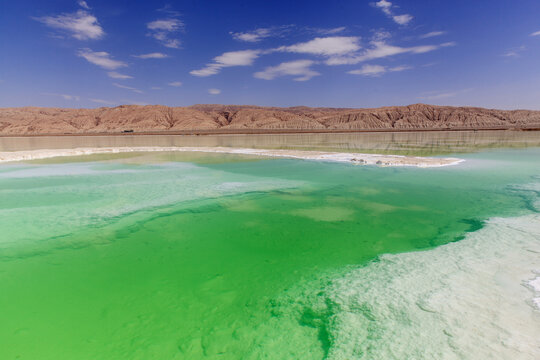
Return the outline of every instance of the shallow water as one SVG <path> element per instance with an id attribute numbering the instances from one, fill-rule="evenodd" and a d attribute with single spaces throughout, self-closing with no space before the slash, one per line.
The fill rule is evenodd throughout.
<path id="1" fill-rule="evenodd" d="M 430 169 L 386 168 L 214 154 L 134 154 L 55 159 L 0 165 L 0 359 L 85 359 L 108 358 L 151 359 L 279 359 L 470 358 L 533 359 L 538 353 L 539 310 L 535 310 L 534 298 L 540 296 L 529 283 L 540 269 L 538 202 L 540 167 L 540 148 L 513 150 L 504 147 L 534 145 L 537 140 L 527 135 L 494 140 L 502 149 L 459 155 L 468 161 L 453 167 Z M 288 147 L 335 147 L 337 140 L 303 139 L 301 143 L 289 142 Z M 439 140 L 424 138 L 392 147 L 411 147 L 419 152 Z M 16 146 L 1 139 L 3 150 L 25 150 L 37 137 Z M 366 149 L 365 142 L 349 139 L 345 148 Z M 243 143 L 228 146 L 248 146 L 258 138 L 251 136 Z M 430 152 L 438 155 L 448 151 L 446 145 Z M 469 142 L 460 148 L 466 152 L 475 147 Z"/>
<path id="2" fill-rule="evenodd" d="M 540 137 L 537 132 L 507 131 L 469 131 L 449 132 L 440 131 L 436 132 L 370 133 L 287 134 L 249 135 L 207 135 L 203 136 L 161 135 L 84 136 L 63 136 L 59 137 L 49 136 L 12 138 L 8 137 L 0 137 L 0 151 L 10 151 L 44 149 L 60 149 L 82 147 L 122 147 L 155 146 L 241 147 L 265 149 L 286 149 L 373 153 L 386 154 L 417 155 L 424 156 L 469 152 L 483 149 L 540 147 Z"/>

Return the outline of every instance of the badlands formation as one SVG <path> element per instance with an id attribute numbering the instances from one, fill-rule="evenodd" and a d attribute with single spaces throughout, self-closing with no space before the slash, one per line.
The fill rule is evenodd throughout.
<path id="1" fill-rule="evenodd" d="M 209 133 L 252 133 L 313 131 L 317 132 L 377 130 L 386 131 L 435 130 L 527 129 L 540 129 L 540 111 L 518 110 L 510 111 L 468 107 L 453 107 L 416 104 L 408 106 L 397 106 L 367 109 L 290 107 L 286 108 L 228 105 L 196 105 L 188 107 L 170 107 L 158 105 L 127 105 L 89 109 L 43 108 L 33 107 L 11 108 L 0 108 L 0 135 L 80 134 L 145 133 L 188 133 L 192 132 Z"/>

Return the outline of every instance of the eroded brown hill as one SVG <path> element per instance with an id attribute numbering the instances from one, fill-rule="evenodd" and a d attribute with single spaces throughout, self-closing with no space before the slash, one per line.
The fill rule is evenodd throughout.
<path id="1" fill-rule="evenodd" d="M 136 105 L 124 105 L 112 108 L 82 109 L 46 108 L 29 107 L 0 109 L 0 135 L 63 134 L 138 132 L 178 132 L 190 130 L 227 131 L 231 132 L 277 130 L 291 131 L 300 130 L 332 131 L 339 130 L 422 130 L 516 128 L 540 128 L 540 111 L 516 110 L 512 111 L 465 107 L 451 107 L 416 104 L 408 106 L 399 106 L 368 109 L 352 109 L 299 107 L 283 108 L 228 105 L 196 105 L 189 107 L 169 107 L 157 105 L 140 106 Z"/>

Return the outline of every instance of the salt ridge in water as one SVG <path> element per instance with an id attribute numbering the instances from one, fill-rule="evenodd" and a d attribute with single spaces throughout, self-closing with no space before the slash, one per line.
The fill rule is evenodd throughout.
<path id="1" fill-rule="evenodd" d="M 90 155 L 91 154 L 110 154 L 136 152 L 194 152 L 235 154 L 284 158 L 351 163 L 358 165 L 406 166 L 425 167 L 438 167 L 458 164 L 465 160 L 454 158 L 437 158 L 391 155 L 329 152 L 313 151 L 269 149 L 236 148 L 224 147 L 112 147 L 108 148 L 86 148 L 64 149 L 51 149 L 5 152 L 0 152 L 0 163 L 19 161 L 43 159 L 57 157 Z"/>

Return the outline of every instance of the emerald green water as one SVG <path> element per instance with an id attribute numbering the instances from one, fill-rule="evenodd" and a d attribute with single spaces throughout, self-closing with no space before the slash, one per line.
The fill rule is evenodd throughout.
<path id="1" fill-rule="evenodd" d="M 50 160 L 0 166 L 0 359 L 324 359 L 334 344 L 325 326 L 324 314 L 317 313 L 312 305 L 325 287 L 325 273 L 367 263 L 382 254 L 426 250 L 462 239 L 469 232 L 478 231 L 487 218 L 517 216 L 535 211 L 529 194 L 516 190 L 515 185 L 535 183 L 540 173 L 540 149 L 532 148 L 521 150 L 502 150 L 460 155 L 468 160 L 460 166 L 430 169 L 362 167 L 340 164 L 204 154 L 137 154 Z"/>

